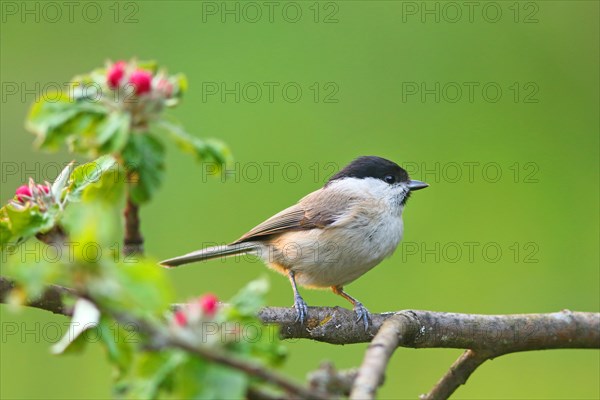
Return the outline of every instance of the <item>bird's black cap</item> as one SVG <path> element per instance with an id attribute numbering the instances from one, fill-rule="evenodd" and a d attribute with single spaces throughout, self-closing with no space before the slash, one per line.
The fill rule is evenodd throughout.
<path id="1" fill-rule="evenodd" d="M 375 156 L 363 156 L 354 160 L 330 179 L 327 184 L 337 180 L 350 177 L 359 179 L 370 178 L 380 179 L 387 183 L 405 182 L 409 182 L 409 177 L 407 171 L 402 168 L 397 164 L 389 160 Z"/>

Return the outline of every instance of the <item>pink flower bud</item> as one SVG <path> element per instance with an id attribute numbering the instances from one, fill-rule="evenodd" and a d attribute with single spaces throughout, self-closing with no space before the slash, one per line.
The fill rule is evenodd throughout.
<path id="1" fill-rule="evenodd" d="M 48 186 L 44 185 L 37 185 L 37 188 L 41 191 L 42 191 L 46 194 L 48 194 L 50 192 L 50 188 Z"/>
<path id="2" fill-rule="evenodd" d="M 206 294 L 199 299 L 198 302 L 201 308 L 202 312 L 209 316 L 213 316 L 217 310 L 218 304 L 218 299 L 215 295 L 211 294 Z"/>
<path id="3" fill-rule="evenodd" d="M 177 325 L 181 327 L 185 326 L 187 323 L 187 317 L 184 311 L 183 310 L 179 310 L 174 313 L 174 320 L 176 324 Z"/>
<path id="4" fill-rule="evenodd" d="M 28 185 L 23 185 L 18 188 L 17 188 L 15 193 L 19 202 L 24 202 L 24 200 L 25 200 L 23 196 L 31 197 L 31 191 Z"/>
<path id="5" fill-rule="evenodd" d="M 143 70 L 138 69 L 131 74 L 129 78 L 129 82 L 134 86 L 136 95 L 141 95 L 150 91 L 151 87 L 152 75 L 150 72 Z"/>
<path id="6" fill-rule="evenodd" d="M 166 79 L 160 79 L 157 84 L 157 88 L 165 97 L 169 98 L 172 96 L 173 92 L 173 84 Z"/>
<path id="7" fill-rule="evenodd" d="M 123 61 L 119 61 L 114 64 L 110 68 L 107 73 L 107 82 L 109 87 L 113 89 L 117 88 L 125 73 L 126 63 Z"/>

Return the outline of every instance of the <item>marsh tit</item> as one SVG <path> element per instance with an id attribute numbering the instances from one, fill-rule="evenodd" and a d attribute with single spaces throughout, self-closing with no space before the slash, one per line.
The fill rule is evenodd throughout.
<path id="1" fill-rule="evenodd" d="M 248 253 L 257 255 L 270 267 L 289 278 L 294 294 L 294 307 L 301 324 L 307 318 L 308 308 L 298 291 L 297 284 L 312 288 L 330 288 L 333 292 L 352 303 L 358 322 L 362 320 L 366 329 L 369 325 L 370 313 L 362 304 L 343 290 L 344 286 L 354 281 L 393 253 L 403 236 L 402 212 L 411 192 L 428 187 L 426 183 L 410 179 L 407 172 L 394 162 L 376 156 L 364 156 L 356 159 L 336 174 L 321 188 L 307 195 L 296 204 L 276 214 L 254 228 L 231 244 L 207 248 L 160 262 L 167 267 L 174 267 L 193 262 Z"/>

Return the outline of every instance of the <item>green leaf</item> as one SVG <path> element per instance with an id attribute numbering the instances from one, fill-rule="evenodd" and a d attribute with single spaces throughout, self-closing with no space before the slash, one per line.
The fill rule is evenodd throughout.
<path id="1" fill-rule="evenodd" d="M 60 93 L 50 93 L 49 96 L 44 96 L 44 99 L 38 99 L 31 108 L 26 123 L 26 127 L 38 136 L 37 143 L 42 148 L 53 148 L 58 146 L 60 140 L 65 138 L 56 138 L 52 137 L 51 133 L 56 133 L 55 130 L 80 112 L 73 104 L 66 94 Z M 46 98 L 54 99 L 58 97 L 57 101 L 47 102 Z"/>
<path id="2" fill-rule="evenodd" d="M 265 276 L 250 282 L 243 288 L 230 300 L 231 310 L 234 315 L 254 317 L 259 310 L 264 306 L 266 293 L 269 291 L 269 281 Z"/>
<path id="3" fill-rule="evenodd" d="M 7 218 L 0 218 L 0 251 L 4 250 L 5 246 L 8 244 L 12 237 L 11 228 L 10 230 L 9 222 Z"/>
<path id="4" fill-rule="evenodd" d="M 268 291 L 269 285 L 265 276 L 249 283 L 243 288 L 228 302 L 229 306 L 219 315 L 219 322 L 223 323 L 232 322 L 243 325 L 241 331 L 246 333 L 238 340 L 230 341 L 225 345 L 228 350 L 251 359 L 259 359 L 272 366 L 281 365 L 287 355 L 287 350 L 280 344 L 278 326 L 265 326 L 256 316 L 257 312 L 265 304 L 265 296 Z"/>
<path id="5" fill-rule="evenodd" d="M 69 233 L 69 240 L 73 243 L 70 248 L 71 261 L 81 268 L 85 269 L 102 262 L 103 258 L 110 258 L 113 249 L 117 248 L 120 240 L 120 229 L 121 217 L 119 208 L 102 201 L 86 201 L 71 204 L 65 210 L 61 223 Z"/>
<path id="6" fill-rule="evenodd" d="M 123 150 L 122 155 L 124 159 L 127 170 L 130 194 L 133 201 L 137 204 L 141 204 L 149 201 L 161 184 L 164 172 L 164 165 L 165 149 L 163 144 L 149 133 L 131 135 L 128 144 Z"/>
<path id="7" fill-rule="evenodd" d="M 197 398 L 206 399 L 246 399 L 246 390 L 249 380 L 248 376 L 242 372 L 211 363 L 204 375 L 203 379 L 205 383 L 201 392 L 197 394 Z"/>
<path id="8" fill-rule="evenodd" d="M 206 160 L 214 160 L 214 162 L 222 167 L 228 165 L 233 161 L 233 157 L 231 152 L 228 146 L 223 142 L 217 139 L 209 138 L 205 142 L 209 156 L 206 157 Z"/>
<path id="9" fill-rule="evenodd" d="M 161 316 L 168 310 L 173 299 L 172 287 L 166 277 L 164 269 L 157 266 L 156 261 L 138 257 L 125 257 L 120 260 L 121 255 L 115 254 L 117 263 L 104 265 L 102 277 L 89 281 L 88 289 L 95 299 L 104 306 L 119 309 L 126 309 L 142 317 L 147 317 L 151 318 Z"/>
<path id="10" fill-rule="evenodd" d="M 6 261 L 3 270 L 4 275 L 18 282 L 20 289 L 24 291 L 24 299 L 35 299 L 42 295 L 47 285 L 52 284 L 63 283 L 68 274 L 65 264 L 61 262 L 61 258 L 67 258 L 66 254 L 67 250 L 46 245 L 39 242 L 28 241 L 10 247 L 7 251 Z"/>
<path id="11" fill-rule="evenodd" d="M 41 232 L 45 232 L 51 229 L 55 222 L 54 213 L 41 211 L 38 206 L 30 203 L 27 207 L 22 207 L 9 203 L 3 209 L 8 221 L 8 225 L 10 228 L 11 236 L 17 238 L 28 238 Z"/>
<path id="12" fill-rule="evenodd" d="M 98 180 L 87 185 L 83 188 L 81 197 L 84 202 L 96 201 L 104 203 L 108 208 L 118 206 L 124 197 L 125 181 L 125 176 L 121 169 L 115 166 L 106 171 L 100 176 Z"/>
<path id="13" fill-rule="evenodd" d="M 127 330 L 122 324 L 112 319 L 102 316 L 97 327 L 99 336 L 106 349 L 109 360 L 117 366 L 118 370 L 121 375 L 125 374 L 130 369 L 134 355 L 134 345 L 138 344 L 141 340 L 136 331 L 134 326 L 129 326 Z"/>
<path id="14" fill-rule="evenodd" d="M 93 154 L 94 150 L 89 147 L 95 141 L 95 128 L 106 116 L 107 111 L 104 105 L 86 100 L 77 101 L 72 99 L 65 93 L 49 93 L 32 105 L 26 124 L 26 128 L 37 135 L 36 143 L 41 149 L 56 150 L 67 140 L 72 150 Z"/>
<path id="15" fill-rule="evenodd" d="M 233 159 L 231 152 L 227 145 L 223 142 L 215 139 L 208 139 L 204 140 L 189 134 L 180 126 L 162 119 L 158 124 L 162 128 L 168 132 L 180 149 L 193 155 L 198 161 L 205 162 L 211 162 L 215 163 L 217 167 L 216 172 L 221 168 L 231 163 Z"/>
<path id="16" fill-rule="evenodd" d="M 244 399 L 249 379 L 243 372 L 225 367 L 215 364 L 210 364 L 205 361 L 195 357 L 189 357 L 186 362 L 181 364 L 173 374 L 173 390 L 172 394 L 173 398 L 213 399 Z"/>
<path id="17" fill-rule="evenodd" d="M 169 389 L 170 382 L 173 378 L 174 373 L 181 364 L 185 363 L 188 357 L 185 353 L 178 351 L 163 351 L 139 353 L 135 355 L 130 371 L 130 376 L 120 381 L 115 390 L 125 398 L 130 399 L 155 399 L 159 397 L 160 391 Z"/>
<path id="18" fill-rule="evenodd" d="M 103 154 L 99 145 L 97 135 L 101 125 L 106 121 L 107 117 L 105 114 L 81 113 L 63 125 L 60 129 L 72 133 L 67 136 L 67 144 L 70 152 L 84 154 L 90 157 L 97 157 Z"/>
<path id="19" fill-rule="evenodd" d="M 121 151 L 126 144 L 129 136 L 130 122 L 131 118 L 129 113 L 115 112 L 111 112 L 109 116 L 100 123 L 97 128 L 97 135 L 96 139 L 101 153 L 109 153 Z"/>
<path id="20" fill-rule="evenodd" d="M 83 191 L 90 185 L 99 182 L 101 177 L 108 171 L 117 167 L 117 161 L 111 156 L 107 155 L 99 158 L 94 161 L 76 167 L 73 171 L 70 178 L 68 189 L 68 200 L 75 201 L 81 199 Z"/>

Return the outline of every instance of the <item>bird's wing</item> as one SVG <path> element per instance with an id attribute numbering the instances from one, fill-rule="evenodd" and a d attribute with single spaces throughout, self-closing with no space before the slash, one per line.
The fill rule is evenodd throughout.
<path id="1" fill-rule="evenodd" d="M 283 210 L 252 229 L 232 244 L 236 244 L 257 239 L 262 239 L 267 236 L 288 231 L 305 230 L 328 227 L 337 221 L 344 212 L 338 209 L 336 210 L 328 206 L 332 203 L 329 198 L 330 195 L 321 189 L 310 194 L 301 200 L 295 205 Z M 351 199 L 345 199 L 345 202 L 333 202 L 333 204 L 338 204 L 349 205 Z"/>

